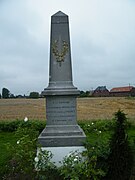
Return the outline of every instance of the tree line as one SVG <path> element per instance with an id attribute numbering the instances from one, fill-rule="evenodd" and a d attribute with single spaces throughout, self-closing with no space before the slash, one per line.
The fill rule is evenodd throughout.
<path id="1" fill-rule="evenodd" d="M 2 94 L 0 94 L 0 99 L 3 98 L 3 99 L 14 98 L 35 98 L 33 99 L 44 97 L 40 94 L 38 93 L 40 92 L 35 92 L 35 91 L 28 93 L 30 94 L 26 96 L 25 94 L 23 95 L 15 95 L 11 93 L 9 89 L 5 88 L 2 89 Z M 90 91 L 80 91 L 80 96 L 78 97 L 90 97 Z"/>
<path id="2" fill-rule="evenodd" d="M 37 92 L 30 92 L 30 94 L 28 96 L 24 95 L 15 95 L 11 93 L 9 89 L 5 88 L 2 88 L 2 93 L 0 95 L 0 99 L 3 98 L 3 99 L 14 98 L 40 98 L 41 97 L 39 93 Z"/>

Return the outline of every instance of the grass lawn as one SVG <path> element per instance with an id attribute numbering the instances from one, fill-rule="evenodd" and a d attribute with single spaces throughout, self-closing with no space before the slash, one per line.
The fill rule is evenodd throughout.
<path id="1" fill-rule="evenodd" d="M 7 163 L 10 158 L 10 150 L 7 149 L 7 144 L 9 143 L 13 145 L 13 147 L 16 143 L 16 140 L 14 134 L 14 132 L 0 132 L 0 176 L 6 171 L 6 167 Z"/>

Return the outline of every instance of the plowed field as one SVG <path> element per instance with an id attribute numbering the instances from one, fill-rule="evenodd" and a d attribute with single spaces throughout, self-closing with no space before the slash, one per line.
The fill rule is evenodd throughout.
<path id="1" fill-rule="evenodd" d="M 127 98 L 107 97 L 105 98 L 78 98 L 77 101 L 77 114 L 78 120 L 90 120 L 107 119 L 111 119 L 116 111 L 120 109 L 124 111 L 127 115 L 128 118 L 133 119 L 135 120 L 135 99 Z M 41 119 L 39 120 L 44 120 L 46 116 L 45 107 L 45 99 L 0 99 L 0 120 L 9 120 L 22 119 L 26 116 L 30 119 L 36 120 Z"/>

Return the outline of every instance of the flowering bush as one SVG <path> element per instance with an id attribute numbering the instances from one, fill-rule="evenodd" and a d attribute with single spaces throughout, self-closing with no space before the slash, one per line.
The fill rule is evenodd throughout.
<path id="1" fill-rule="evenodd" d="M 60 175 L 59 170 L 55 165 L 55 163 L 51 162 L 51 160 L 53 156 L 53 155 L 50 151 L 44 150 L 43 150 L 40 148 L 38 148 L 37 156 L 36 156 L 34 160 L 35 162 L 35 168 L 37 173 L 36 176 L 38 179 L 49 180 L 47 179 L 51 180 L 51 179 L 53 180 L 58 178 L 59 176 L 59 180 L 61 178 Z"/>
<path id="2" fill-rule="evenodd" d="M 99 179 L 103 176 L 104 176 L 104 172 L 100 169 L 97 169 L 96 166 L 97 160 L 96 156 L 93 156 L 89 157 L 87 153 L 89 153 L 86 151 L 82 153 L 81 153 L 77 151 L 73 152 L 72 152 L 67 156 L 63 159 L 61 169 L 60 167 L 61 175 L 65 176 L 64 177 L 64 179 L 82 180 L 87 179 L 94 179 L 98 180 Z"/>
<path id="3" fill-rule="evenodd" d="M 10 161 L 9 167 L 10 169 L 10 177 L 16 177 L 16 176 L 21 178 L 27 176 L 30 178 L 31 177 L 33 177 L 34 173 L 34 160 L 33 160 L 36 155 L 37 143 L 38 132 L 34 130 L 34 129 L 31 125 L 31 128 L 27 127 L 27 123 L 28 119 L 24 119 L 25 126 L 25 128 L 23 123 L 19 125 L 19 126 L 16 132 L 15 133 L 16 138 L 18 139 L 16 143 L 16 146 L 11 146 L 9 143 L 8 147 L 12 153 L 12 158 Z"/>

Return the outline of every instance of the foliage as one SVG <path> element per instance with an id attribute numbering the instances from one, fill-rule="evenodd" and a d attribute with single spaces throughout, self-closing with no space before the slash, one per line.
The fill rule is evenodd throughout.
<path id="1" fill-rule="evenodd" d="M 20 123 L 21 122 L 17 120 L 15 121 L 0 121 L 0 131 L 7 132 L 14 132 L 18 127 Z"/>
<path id="2" fill-rule="evenodd" d="M 112 131 L 113 130 L 115 125 L 114 121 L 110 120 L 108 121 L 106 120 L 102 121 L 104 120 L 99 120 L 97 121 L 93 121 L 82 123 L 80 123 L 80 125 L 84 130 L 86 134 L 92 133 L 93 132 L 97 132 L 97 133 L 101 131 L 104 132 L 102 131 L 106 132 L 104 131 L 110 131 L 108 130 Z"/>
<path id="3" fill-rule="evenodd" d="M 73 179 L 78 180 L 82 175 L 82 166 L 83 162 L 82 161 L 82 157 L 81 153 L 80 153 L 76 151 L 75 152 L 71 152 L 68 156 L 65 157 L 61 163 L 62 163 L 61 171 L 61 175 L 65 176 L 64 177 L 64 179 Z"/>
<path id="4" fill-rule="evenodd" d="M 128 137 L 126 133 L 126 116 L 123 112 L 119 110 L 119 111 L 115 113 L 115 117 L 116 123 L 115 130 L 110 142 L 110 153 L 108 159 L 108 173 L 106 177 L 106 179 L 113 180 L 119 179 L 120 180 L 125 180 L 129 179 L 131 171 L 133 157 L 132 156 L 131 148 L 130 148 L 128 140 Z"/>
<path id="5" fill-rule="evenodd" d="M 31 126 L 37 131 L 41 132 L 45 126 L 45 122 L 41 121 L 37 120 L 39 121 L 28 121 L 27 124 L 23 121 L 25 120 L 17 120 L 13 121 L 0 121 L 0 131 L 7 132 L 13 132 L 17 130 L 17 128 L 21 126 L 22 127 L 31 127 Z"/>
<path id="6" fill-rule="evenodd" d="M 85 146 L 87 150 L 87 155 L 89 158 L 93 156 L 95 156 L 97 159 L 96 168 L 98 169 L 102 169 L 104 172 L 104 176 L 107 172 L 107 168 L 108 166 L 107 159 L 110 152 L 109 143 L 108 144 L 109 138 L 112 135 L 105 132 L 97 131 L 95 132 L 90 133 L 92 134 L 87 135 L 87 141 L 85 142 Z"/>
<path id="7" fill-rule="evenodd" d="M 7 148 L 6 144 L 8 143 L 12 144 L 13 147 L 15 145 L 17 140 L 15 139 L 14 132 L 0 132 L 0 179 L 2 179 L 3 174 L 8 174 L 8 170 L 7 163 L 9 160 L 10 158 L 11 160 L 11 153 L 10 148 L 8 151 Z"/>
<path id="8" fill-rule="evenodd" d="M 35 166 L 37 173 L 37 178 L 41 180 L 43 179 L 44 180 L 53 180 L 58 178 L 60 180 L 61 178 L 59 171 L 59 170 L 51 160 L 53 156 L 53 155 L 50 151 L 44 150 L 43 150 L 40 148 L 38 148 L 38 152 L 36 157 L 35 158 Z"/>
<path id="9" fill-rule="evenodd" d="M 131 124 L 126 122 L 126 120 L 122 120 L 124 116 L 121 116 L 121 113 L 116 113 L 115 117 L 115 121 L 99 121 L 81 122 L 80 124 L 83 129 L 87 135 L 87 142 L 85 143 L 86 151 L 80 154 L 78 151 L 70 153 L 69 155 L 65 157 L 61 163 L 61 167 L 57 168 L 52 161 L 52 153 L 47 151 L 42 151 L 41 147 L 36 155 L 37 149 L 37 138 L 39 134 L 45 126 L 45 123 L 41 121 L 29 121 L 26 116 L 23 122 L 18 120 L 9 122 L 1 122 L 0 125 L 1 133 L 8 131 L 9 132 L 15 133 L 11 140 L 8 138 L 11 143 L 8 146 L 8 151 L 6 151 L 2 148 L 1 150 L 4 157 L 4 150 L 5 152 L 5 159 L 1 165 L 3 165 L 5 169 L 3 172 L 5 179 L 42 179 L 47 179 L 51 180 L 56 179 L 60 180 L 67 179 L 87 179 L 94 180 L 102 179 L 107 174 L 106 178 L 108 180 L 108 165 L 110 169 L 110 164 L 113 159 L 108 159 L 116 154 L 112 154 L 112 147 L 114 147 L 119 150 L 116 146 L 112 146 L 112 141 L 109 143 L 110 138 L 114 130 L 115 132 L 119 123 L 120 128 L 123 121 L 124 132 L 126 132 L 125 129 L 127 128 L 131 130 L 129 134 L 130 136 L 130 143 L 133 147 L 135 142 L 134 135 L 135 137 L 134 126 Z M 120 163 L 129 162 L 127 157 L 128 153 L 128 149 L 124 148 L 122 154 L 124 158 Z M 119 159 L 114 157 L 115 165 L 117 169 L 121 166 L 120 164 L 118 168 L 116 161 Z M 9 163 L 6 163 L 8 159 L 10 159 Z M 121 134 L 119 135 L 121 138 L 122 134 L 118 131 Z M 125 134 L 125 140 L 127 137 Z M 120 154 L 116 153 L 121 157 Z M 117 120 L 119 116 L 119 121 Z M 2 160 L 1 156 L 0 160 Z M 0 146 L 3 147 L 3 145 Z"/>
<path id="10" fill-rule="evenodd" d="M 9 167 L 10 171 L 10 172 L 8 176 L 12 178 L 25 179 L 26 177 L 30 179 L 34 177 L 35 173 L 34 168 L 34 159 L 36 155 L 37 142 L 38 132 L 33 129 L 35 128 L 31 127 L 23 126 L 22 125 L 21 123 L 15 134 L 16 138 L 18 138 L 16 145 L 12 146 L 9 143 L 7 146 L 10 150 L 12 154 L 12 157 L 9 163 L 8 169 Z M 24 123 L 27 124 L 27 122 Z M 7 176 L 6 178 L 8 178 Z"/>
<path id="11" fill-rule="evenodd" d="M 7 88 L 3 88 L 2 91 L 2 98 L 9 98 L 10 94 L 10 92 Z"/>
<path id="12" fill-rule="evenodd" d="M 37 92 L 30 92 L 29 98 L 31 98 L 35 99 L 39 98 L 39 93 Z"/>
<path id="13" fill-rule="evenodd" d="M 78 97 L 89 97 L 90 93 L 89 91 L 83 92 L 85 91 L 80 91 L 80 96 Z"/>
<path id="14" fill-rule="evenodd" d="M 0 100 L 2 96 L 1 95 L 0 93 Z"/>
<path id="15" fill-rule="evenodd" d="M 104 175 L 104 173 L 101 169 L 97 169 L 96 166 L 97 160 L 96 156 L 92 155 L 94 156 L 89 157 L 87 151 L 83 152 L 83 154 L 77 151 L 73 152 L 72 152 L 67 156 L 63 159 L 61 169 L 60 167 L 61 175 L 65 176 L 64 177 L 64 179 L 82 180 L 85 179 L 95 179 L 97 180 Z"/>

